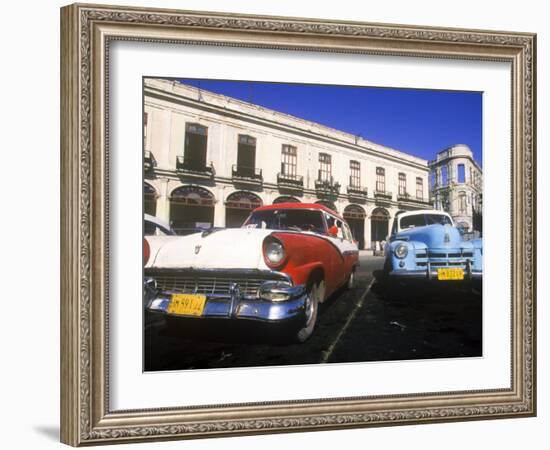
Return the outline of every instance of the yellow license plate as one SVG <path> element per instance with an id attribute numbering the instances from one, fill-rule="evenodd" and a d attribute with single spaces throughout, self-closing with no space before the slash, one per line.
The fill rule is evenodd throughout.
<path id="1" fill-rule="evenodd" d="M 168 309 L 168 313 L 177 315 L 200 316 L 202 315 L 206 301 L 206 296 L 198 294 L 172 294 L 170 303 Z"/>
<path id="2" fill-rule="evenodd" d="M 439 268 L 438 271 L 438 280 L 463 280 L 464 278 L 464 269 L 460 268 Z"/>

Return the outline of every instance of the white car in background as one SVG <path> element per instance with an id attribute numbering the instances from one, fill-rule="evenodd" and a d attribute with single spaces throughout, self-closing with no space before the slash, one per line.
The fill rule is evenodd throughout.
<path id="1" fill-rule="evenodd" d="M 144 236 L 167 236 L 176 234 L 172 229 L 169 224 L 162 220 L 154 216 L 148 214 L 144 214 Z"/>

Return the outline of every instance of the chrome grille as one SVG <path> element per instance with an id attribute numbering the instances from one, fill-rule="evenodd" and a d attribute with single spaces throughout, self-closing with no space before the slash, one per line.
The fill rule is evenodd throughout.
<path id="1" fill-rule="evenodd" d="M 469 249 L 458 249 L 455 248 L 451 249 L 436 249 L 420 250 L 416 251 L 416 265 L 421 268 L 426 268 L 429 262 L 430 267 L 460 267 L 465 268 L 468 261 L 473 261 L 473 251 Z"/>
<path id="2" fill-rule="evenodd" d="M 231 285 L 235 283 L 239 286 L 240 293 L 247 296 L 256 296 L 262 283 L 271 280 L 284 280 L 284 277 L 268 277 L 240 274 L 221 273 L 217 274 L 193 271 L 171 270 L 145 270 L 145 278 L 151 277 L 155 279 L 158 288 L 163 291 L 172 292 L 208 294 L 213 294 L 220 295 L 229 294 Z"/>

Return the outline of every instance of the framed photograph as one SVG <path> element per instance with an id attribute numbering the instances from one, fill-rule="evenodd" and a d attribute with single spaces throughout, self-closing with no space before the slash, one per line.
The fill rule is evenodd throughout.
<path id="1" fill-rule="evenodd" d="M 100 444 L 531 416 L 536 414 L 535 278 L 536 274 L 535 143 L 536 35 L 529 33 L 455 29 L 76 4 L 61 9 L 62 121 L 61 441 L 74 446 Z"/>

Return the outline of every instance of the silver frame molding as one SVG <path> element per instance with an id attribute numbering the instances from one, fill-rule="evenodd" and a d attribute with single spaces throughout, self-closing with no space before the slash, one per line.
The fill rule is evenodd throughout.
<path id="1" fill-rule="evenodd" d="M 535 103 L 536 34 L 457 29 L 228 14 L 75 4 L 61 9 L 61 401 L 61 441 L 74 446 L 156 440 L 306 431 L 359 427 L 532 416 L 536 414 L 536 228 Z M 326 399 L 148 410 L 114 411 L 109 409 L 108 368 L 108 228 L 108 120 L 107 101 L 109 44 L 114 40 L 124 40 L 225 46 L 411 56 L 415 57 L 505 61 L 512 66 L 512 185 L 512 268 L 512 346 L 511 365 L 512 383 L 509 389 Z"/>

